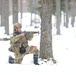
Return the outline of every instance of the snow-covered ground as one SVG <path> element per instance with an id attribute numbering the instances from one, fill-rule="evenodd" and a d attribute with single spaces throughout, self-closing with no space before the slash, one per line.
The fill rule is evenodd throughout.
<path id="1" fill-rule="evenodd" d="M 39 63 L 42 64 L 38 66 L 33 64 L 33 55 L 31 54 L 29 54 L 25 56 L 21 65 L 17 64 L 12 64 L 12 65 L 8 63 L 8 56 L 10 55 L 14 56 L 13 53 L 8 51 L 9 45 L 10 47 L 10 42 L 8 41 L 0 41 L 0 50 L 1 48 L 0 53 L 0 75 L 42 75 L 40 74 L 47 75 L 76 75 L 76 57 L 75 59 L 76 55 L 76 27 L 72 28 L 71 26 L 68 28 L 63 27 L 65 26 L 61 26 L 61 35 L 57 35 L 55 34 L 56 30 L 54 26 L 53 29 L 53 53 L 55 60 L 56 58 L 57 63 L 55 64 L 53 64 L 51 60 L 49 61 L 39 59 Z M 39 50 L 40 44 L 40 35 L 35 35 L 33 39 L 31 40 L 33 41 L 29 41 L 29 45 L 36 45 L 38 48 Z M 6 35 L 1 35 L 0 38 L 3 37 L 9 37 Z M 2 29 L 0 33 L 3 32 L 3 29 Z"/>

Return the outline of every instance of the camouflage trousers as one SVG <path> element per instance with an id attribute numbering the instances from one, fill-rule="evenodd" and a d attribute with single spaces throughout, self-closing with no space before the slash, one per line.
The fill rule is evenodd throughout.
<path id="1" fill-rule="evenodd" d="M 37 46 L 27 46 L 26 48 L 26 52 L 24 54 L 20 54 L 19 49 L 20 48 L 15 48 L 16 51 L 14 51 L 15 58 L 14 61 L 15 64 L 21 64 L 22 61 L 24 56 L 27 54 L 34 53 L 34 54 L 38 54 L 39 51 L 38 50 L 36 47 Z"/>

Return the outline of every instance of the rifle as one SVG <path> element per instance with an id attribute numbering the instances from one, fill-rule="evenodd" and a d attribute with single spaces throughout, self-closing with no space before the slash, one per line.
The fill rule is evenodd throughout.
<path id="1" fill-rule="evenodd" d="M 31 32 L 33 32 L 33 34 L 39 34 L 39 31 L 24 31 L 25 34 Z"/>
<path id="2" fill-rule="evenodd" d="M 6 41 L 10 40 L 10 38 L 0 38 L 0 41 Z M 31 31 L 32 32 L 35 34 L 39 34 L 39 31 Z M 28 31 L 24 31 L 25 35 L 26 35 L 27 32 L 30 32 Z M 19 32 L 19 34 L 20 34 L 20 33 Z"/>
<path id="3" fill-rule="evenodd" d="M 6 41 L 10 40 L 10 38 L 0 38 L 0 41 Z"/>
<path id="4" fill-rule="evenodd" d="M 35 34 L 36 34 L 38 33 L 39 35 L 39 31 L 35 32 L 37 31 L 31 31 Z"/>

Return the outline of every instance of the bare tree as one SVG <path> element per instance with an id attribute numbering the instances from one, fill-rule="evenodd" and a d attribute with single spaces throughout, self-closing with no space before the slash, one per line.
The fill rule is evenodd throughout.
<path id="1" fill-rule="evenodd" d="M 13 7 L 13 23 L 19 22 L 18 21 L 18 0 L 12 0 L 13 5 L 12 3 Z"/>
<path id="2" fill-rule="evenodd" d="M 23 6 L 23 0 L 18 0 L 18 12 L 20 12 L 20 13 L 19 17 L 18 15 L 19 21 L 22 25 L 22 18 L 23 8 L 22 10 Z"/>
<path id="3" fill-rule="evenodd" d="M 9 15 L 12 15 L 12 0 L 9 0 Z"/>
<path id="4" fill-rule="evenodd" d="M 68 0 L 65 0 L 65 6 L 66 18 L 66 25 L 65 25 L 67 29 L 68 27 L 68 20 L 69 22 L 68 18 L 69 20 L 68 9 Z"/>
<path id="5" fill-rule="evenodd" d="M 41 16 L 42 14 L 41 18 L 42 22 L 41 23 L 41 36 L 40 49 L 40 56 L 42 59 L 46 59 L 51 58 L 54 60 L 53 57 L 52 43 L 52 27 L 51 18 L 52 14 L 51 16 L 52 12 L 52 0 L 42 0 L 42 10 L 41 14 L 42 12 Z M 54 61 L 54 62 L 55 62 L 56 61 Z"/>
<path id="6" fill-rule="evenodd" d="M 9 0 L 2 0 L 2 8 L 1 12 L 2 10 L 1 15 L 1 25 L 4 26 L 5 26 L 5 34 L 9 34 L 9 17 L 8 19 L 9 15 Z"/>
<path id="7" fill-rule="evenodd" d="M 75 0 L 71 0 L 71 14 L 72 20 L 71 21 L 72 27 L 74 27 L 75 17 L 75 7 L 76 3 L 75 5 Z"/>
<path id="8" fill-rule="evenodd" d="M 0 16 L 1 14 L 1 10 L 2 4 L 2 0 L 0 0 Z"/>
<path id="9" fill-rule="evenodd" d="M 60 15 L 60 0 L 56 0 L 56 22 L 57 34 L 60 34 L 60 20 L 61 22 Z"/>
<path id="10" fill-rule="evenodd" d="M 0 26 L 1 24 L 1 13 L 2 9 L 1 11 L 2 7 L 2 0 L 0 0 Z"/>

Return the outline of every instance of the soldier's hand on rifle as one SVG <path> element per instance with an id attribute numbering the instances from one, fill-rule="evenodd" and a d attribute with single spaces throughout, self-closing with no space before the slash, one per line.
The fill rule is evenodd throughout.
<path id="1" fill-rule="evenodd" d="M 20 36 L 25 36 L 25 33 L 21 33 Z"/>

